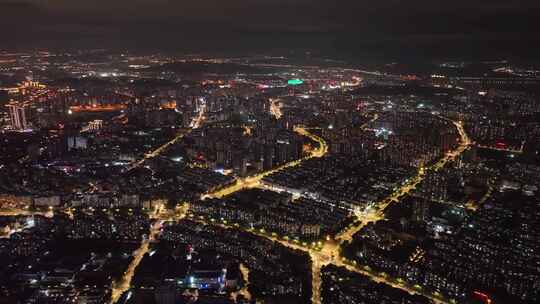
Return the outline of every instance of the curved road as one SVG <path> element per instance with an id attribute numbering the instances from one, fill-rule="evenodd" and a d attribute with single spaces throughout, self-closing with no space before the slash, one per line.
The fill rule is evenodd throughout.
<path id="1" fill-rule="evenodd" d="M 221 189 L 214 192 L 208 193 L 202 196 L 202 199 L 211 198 L 220 198 L 242 190 L 259 186 L 260 182 L 263 178 L 286 168 L 297 166 L 308 159 L 324 156 L 328 151 L 328 147 L 325 141 L 321 138 L 311 133 L 302 127 L 296 127 L 295 130 L 298 134 L 305 136 L 318 143 L 320 145 L 311 152 L 309 156 L 296 160 L 287 163 L 270 170 L 258 174 L 250 177 L 242 178 L 237 179 L 235 184 Z"/>
<path id="2" fill-rule="evenodd" d="M 465 131 L 461 122 L 452 121 L 458 131 L 461 138 L 459 146 L 454 150 L 448 153 L 438 162 L 427 168 L 420 168 L 418 172 L 411 180 L 389 196 L 376 204 L 377 208 L 367 210 L 356 215 L 358 219 L 357 224 L 348 228 L 340 233 L 336 238 L 337 242 L 328 241 L 319 249 L 314 249 L 286 240 L 253 231 L 249 232 L 269 239 L 291 248 L 306 251 L 310 254 L 313 262 L 313 292 L 312 303 L 321 303 L 320 296 L 321 277 L 320 272 L 322 266 L 332 264 L 345 267 L 351 271 L 363 274 L 375 281 L 385 283 L 413 294 L 420 294 L 426 296 L 435 303 L 448 303 L 445 299 L 435 295 L 422 292 L 421 289 L 414 289 L 380 274 L 376 274 L 370 271 L 354 266 L 343 259 L 340 255 L 340 245 L 345 241 L 351 240 L 353 235 L 369 223 L 384 219 L 384 209 L 393 201 L 399 202 L 400 198 L 414 189 L 424 179 L 426 170 L 433 170 L 437 171 L 444 167 L 447 163 L 454 160 L 470 146 L 471 142 Z M 124 292 L 128 290 L 134 273 L 144 254 L 148 252 L 150 243 L 156 238 L 160 230 L 161 224 L 164 220 L 179 220 L 185 217 L 188 208 L 184 206 L 183 210 L 178 210 L 173 214 L 165 213 L 163 208 L 158 208 L 153 216 L 157 221 L 151 228 L 149 237 L 142 241 L 141 245 L 134 254 L 134 258 L 124 275 L 123 279 L 113 287 L 111 303 L 115 303 Z M 319 147 L 308 156 L 304 158 L 290 162 L 272 170 L 264 172 L 254 176 L 238 180 L 236 184 L 221 190 L 205 195 L 205 197 L 221 197 L 241 190 L 259 185 L 262 178 L 282 169 L 295 166 L 310 158 L 324 156 L 328 150 L 326 142 L 321 138 L 308 132 L 305 128 L 298 127 L 294 130 L 301 135 L 306 136 L 319 143 Z M 180 135 L 148 155 L 135 166 L 142 164 L 146 159 L 154 157 L 161 153 L 166 148 L 184 136 Z M 202 110 L 193 126 L 195 128 L 199 127 L 205 117 Z M 7 215 L 30 214 L 31 212 L 24 211 L 14 212 L 10 211 L 3 213 Z"/>
<path id="3" fill-rule="evenodd" d="M 319 249 L 310 248 L 287 240 L 250 230 L 248 232 L 264 237 L 288 247 L 294 249 L 306 251 L 310 254 L 312 261 L 312 276 L 313 280 L 312 285 L 313 290 L 312 295 L 312 303 L 320 304 L 321 268 L 326 265 L 331 264 L 344 267 L 351 271 L 359 273 L 367 276 L 374 281 L 385 283 L 391 286 L 405 291 L 411 294 L 417 294 L 425 296 L 435 303 L 448 303 L 448 301 L 439 295 L 423 292 L 421 288 L 410 287 L 398 280 L 394 280 L 383 274 L 378 274 L 359 267 L 355 266 L 353 262 L 346 261 L 340 254 L 340 246 L 343 242 L 351 240 L 353 235 L 369 223 L 385 219 L 384 210 L 392 201 L 399 202 L 401 198 L 416 188 L 419 183 L 424 179 L 426 171 L 432 170 L 437 171 L 444 167 L 447 163 L 454 160 L 470 146 L 471 142 L 464 129 L 461 122 L 452 121 L 459 133 L 461 139 L 458 147 L 454 150 L 449 152 L 440 160 L 434 164 L 426 168 L 420 168 L 417 174 L 399 189 L 386 198 L 375 204 L 378 208 L 372 208 L 356 215 L 358 219 L 357 224 L 350 227 L 341 232 L 336 238 L 336 241 L 328 241 Z M 279 170 L 283 169 L 283 167 L 282 167 L 263 173 L 251 180 L 252 184 L 248 182 L 239 186 L 232 186 L 220 194 L 230 194 L 240 190 L 247 186 L 255 185 L 265 176 Z M 324 140 L 311 134 L 302 128 L 297 128 L 297 132 L 303 135 L 308 136 L 320 143 L 319 149 L 312 154 L 311 157 L 320 157 L 327 153 L 327 146 Z M 283 166 L 286 167 L 301 163 L 302 159 Z"/>

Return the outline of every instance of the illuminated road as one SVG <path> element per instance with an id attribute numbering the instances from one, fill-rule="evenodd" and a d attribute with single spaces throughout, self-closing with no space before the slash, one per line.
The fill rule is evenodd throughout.
<path id="1" fill-rule="evenodd" d="M 320 137 L 313 134 L 306 130 L 305 128 L 299 126 L 294 129 L 298 134 L 305 136 L 318 143 L 319 144 L 318 148 L 312 151 L 310 156 L 309 157 L 304 159 L 304 160 L 309 158 L 318 157 L 323 157 L 327 152 L 328 154 L 328 147 L 326 141 Z"/>
<path id="2" fill-rule="evenodd" d="M 403 186 L 386 198 L 375 204 L 376 208 L 367 208 L 364 212 L 357 214 L 358 220 L 358 224 L 349 227 L 339 234 L 336 238 L 341 243 L 352 240 L 353 235 L 359 231 L 369 223 L 378 221 L 384 219 L 384 209 L 392 202 L 399 202 L 401 197 L 405 196 L 412 190 L 416 189 L 417 185 L 424 179 L 426 170 L 432 170 L 437 171 L 444 167 L 449 162 L 454 160 L 470 146 L 471 142 L 465 131 L 461 122 L 452 121 L 458 131 L 460 138 L 460 144 L 456 149 L 448 153 L 439 161 L 426 169 L 420 168 L 415 176 L 411 178 Z M 339 266 L 345 266 L 350 270 L 358 272 L 368 276 L 376 282 L 384 282 L 396 288 L 399 288 L 413 294 L 415 293 L 422 294 L 436 303 L 446 303 L 441 298 L 430 294 L 421 293 L 418 289 L 414 290 L 396 281 L 390 281 L 386 279 L 384 275 L 375 275 L 371 272 L 359 269 L 360 268 L 345 264 L 339 259 L 334 258 L 333 263 Z M 333 252 L 332 255 L 334 257 L 339 255 L 339 246 L 331 248 L 335 246 L 331 245 L 328 249 L 323 248 L 323 250 Z"/>
<path id="3" fill-rule="evenodd" d="M 318 147 L 316 149 L 312 150 L 310 155 L 304 158 L 293 161 L 273 169 L 251 177 L 240 179 L 233 185 L 209 194 L 203 195 L 202 199 L 211 198 L 220 198 L 245 189 L 261 186 L 261 180 L 265 177 L 278 171 L 287 168 L 296 166 L 308 159 L 316 157 L 323 157 L 328 151 L 328 147 L 325 140 L 311 133 L 302 127 L 296 127 L 295 130 L 300 135 L 305 136 L 318 143 Z M 328 259 L 326 263 L 321 263 L 321 260 L 319 256 L 315 256 L 310 251 L 313 260 L 312 269 L 312 276 L 313 280 L 312 284 L 313 288 L 312 293 L 312 303 L 320 303 L 320 292 L 321 280 L 320 271 L 322 266 L 329 263 Z M 264 234 L 260 234 L 261 236 L 269 238 L 286 246 L 295 248 L 301 250 L 306 250 L 306 247 L 294 244 L 287 241 L 281 240 L 275 237 L 270 237 Z M 274 115 L 281 113 L 276 111 Z M 339 251 L 336 247 L 335 251 Z"/>
<path id="4" fill-rule="evenodd" d="M 159 232 L 161 227 L 161 222 L 156 222 L 151 228 L 149 237 L 145 239 L 141 242 L 141 246 L 134 252 L 132 261 L 125 272 L 123 277 L 121 278 L 119 282 L 114 282 L 111 293 L 111 303 L 116 303 L 123 293 L 127 291 L 130 287 L 130 285 L 136 269 L 142 260 L 144 256 L 149 250 L 150 242 L 153 241 Z"/>
<path id="5" fill-rule="evenodd" d="M 448 162 L 453 160 L 469 147 L 471 143 L 460 122 L 453 122 L 459 132 L 461 139 L 459 146 L 453 151 L 446 154 L 440 161 L 429 167 L 419 169 L 417 174 L 386 198 L 377 203 L 372 207 L 356 214 L 358 220 L 356 224 L 349 227 L 336 236 L 336 241 L 330 240 L 319 246 L 312 246 L 258 231 L 248 230 L 249 232 L 271 240 L 293 249 L 305 251 L 309 254 L 312 260 L 312 284 L 313 290 L 312 303 L 320 304 L 321 272 L 322 267 L 329 264 L 346 267 L 347 269 L 367 276 L 376 282 L 382 282 L 394 287 L 408 292 L 412 294 L 420 294 L 426 296 L 435 303 L 448 303 L 438 296 L 423 292 L 420 286 L 410 287 L 398 279 L 395 280 L 382 273 L 375 273 L 368 268 L 356 266 L 353 261 L 347 261 L 340 256 L 340 245 L 345 241 L 351 240 L 353 235 L 359 231 L 369 223 L 384 219 L 384 210 L 392 201 L 399 202 L 401 198 L 415 188 L 424 178 L 427 170 L 438 170 L 444 167 Z M 143 240 L 140 246 L 133 254 L 133 259 L 121 280 L 113 285 L 111 303 L 115 303 L 124 292 L 128 291 L 135 272 L 142 259 L 159 233 L 163 222 L 167 220 L 179 220 L 185 217 L 188 207 L 186 203 L 182 208 L 172 211 L 166 211 L 162 206 L 157 208 L 152 218 L 157 220 L 150 230 L 149 237 Z M 307 159 L 315 157 L 322 157 L 327 153 L 328 149 L 326 142 L 321 138 L 312 134 L 304 128 L 298 126 L 294 131 L 319 143 L 318 147 L 312 151 L 310 155 L 304 158 L 290 162 L 272 170 L 250 177 L 238 180 L 236 184 L 226 188 L 207 195 L 204 197 L 221 197 L 241 190 L 259 185 L 262 178 L 282 169 L 298 165 Z M 36 213 L 24 210 L 6 210 L 0 211 L 0 215 L 31 215 Z M 156 156 L 171 144 L 184 136 L 180 135 L 151 154 Z M 193 128 L 198 128 L 204 120 L 204 114 L 202 110 L 193 124 Z M 249 269 L 241 270 L 247 281 L 249 277 Z M 246 286 L 238 294 L 249 296 Z"/>
<path id="6" fill-rule="evenodd" d="M 149 251 L 151 243 L 156 240 L 156 238 L 160 232 L 163 222 L 170 219 L 181 220 L 186 216 L 187 210 L 187 206 L 175 210 L 173 214 L 165 210 L 163 205 L 161 205 L 156 208 L 155 212 L 151 214 L 151 218 L 157 221 L 151 226 L 149 236 L 142 241 L 140 246 L 133 254 L 133 259 L 122 277 L 118 282 L 114 282 L 111 293 L 111 303 L 114 304 L 119 300 L 123 293 L 129 290 L 133 277 L 138 266 L 142 260 L 145 254 Z"/>
<path id="7" fill-rule="evenodd" d="M 40 211 L 31 211 L 23 209 L 18 209 L 11 208 L 7 209 L 0 209 L 0 216 L 27 216 L 40 215 L 46 217 L 51 218 L 55 215 L 53 211 L 48 211 L 44 212 Z"/>
<path id="8" fill-rule="evenodd" d="M 315 248 L 308 244 L 284 239 L 254 230 L 245 230 L 251 233 L 268 239 L 292 249 L 304 251 L 310 255 L 312 262 L 312 304 L 321 304 L 320 294 L 320 290 L 322 282 L 321 273 L 321 267 L 331 264 L 347 268 L 350 271 L 362 274 L 368 277 L 372 280 L 379 283 L 385 283 L 393 287 L 407 292 L 410 294 L 418 294 L 426 297 L 438 304 L 445 304 L 449 302 L 436 295 L 422 291 L 421 286 L 409 287 L 404 282 L 399 279 L 395 280 L 385 274 L 373 272 L 368 269 L 364 269 L 354 265 L 354 262 L 346 262 L 340 255 L 340 242 L 330 241 L 325 242 L 322 248 Z M 377 221 L 380 217 L 376 216 L 368 221 L 363 221 L 363 225 L 367 224 L 370 220 Z M 218 225 L 228 227 L 219 223 Z M 217 225 L 214 223 L 206 223 L 211 224 Z"/>
<path id="9" fill-rule="evenodd" d="M 384 211 L 391 202 L 399 202 L 400 198 L 406 196 L 412 190 L 416 189 L 417 185 L 424 179 L 426 170 L 423 167 L 418 170 L 418 173 L 407 181 L 404 185 L 394 192 L 388 197 L 376 203 L 374 208 L 368 208 L 362 212 L 356 215 L 358 219 L 358 224 L 348 228 L 338 234 L 337 239 L 342 242 L 351 240 L 353 235 L 369 223 L 378 221 L 384 219 Z M 465 131 L 461 122 L 451 121 L 457 129 L 461 139 L 458 147 L 454 150 L 449 152 L 440 160 L 433 165 L 427 168 L 427 170 L 432 170 L 437 171 L 444 167 L 448 162 L 453 160 L 467 149 L 471 145 L 471 141 Z"/>
<path id="10" fill-rule="evenodd" d="M 438 296 L 434 295 L 430 293 L 423 292 L 421 286 L 409 287 L 405 286 L 403 281 L 399 280 L 394 280 L 387 275 L 382 273 L 380 274 L 374 274 L 374 272 L 362 269 L 356 266 L 342 262 L 343 261 L 336 261 L 334 264 L 341 267 L 345 267 L 347 270 L 364 275 L 368 277 L 373 281 L 379 283 L 383 283 L 391 286 L 394 288 L 402 290 L 412 295 L 421 295 L 427 298 L 436 304 L 447 304 L 450 302 Z"/>
<path id="11" fill-rule="evenodd" d="M 435 303 L 449 303 L 439 295 L 421 291 L 421 286 L 410 287 L 400 279 L 394 279 L 383 273 L 372 272 L 368 267 L 362 268 L 356 266 L 354 261 L 348 261 L 340 256 L 340 246 L 343 242 L 352 240 L 353 235 L 359 231 L 369 223 L 385 219 L 384 211 L 391 202 L 399 202 L 401 198 L 416 188 L 419 183 L 424 179 L 426 172 L 430 170 L 437 171 L 444 167 L 447 163 L 454 160 L 470 146 L 471 142 L 464 129 L 461 122 L 451 121 L 457 129 L 461 139 L 458 147 L 454 150 L 447 153 L 441 160 L 426 168 L 420 168 L 415 176 L 411 177 L 398 189 L 389 196 L 377 203 L 372 207 L 356 214 L 357 219 L 356 224 L 352 225 L 337 235 L 335 241 L 326 241 L 322 247 L 313 246 L 268 234 L 263 231 L 247 230 L 251 233 L 267 238 L 290 248 L 308 252 L 312 260 L 312 303 L 321 304 L 320 294 L 321 280 L 321 267 L 330 264 L 345 267 L 349 270 L 367 276 L 375 282 L 385 283 L 391 286 L 405 291 L 411 294 L 417 294 L 425 296 Z M 323 140 L 311 134 L 304 129 L 297 128 L 297 132 L 305 136 L 309 136 L 314 140 L 321 141 L 319 149 L 313 153 L 312 157 L 316 156 L 320 157 L 327 152 L 327 148 Z M 242 188 L 233 186 L 223 193 L 230 194 Z M 255 178 L 251 180 L 246 180 L 246 184 L 257 184 L 260 179 Z M 262 173 L 263 177 L 270 173 Z M 369 122 L 362 127 L 367 127 Z M 377 120 L 377 116 L 372 121 Z"/>
<path id="12" fill-rule="evenodd" d="M 239 265 L 240 271 L 245 282 L 244 286 L 238 291 L 231 294 L 236 303 L 237 296 L 241 295 L 246 299 L 251 302 L 252 297 L 249 291 L 248 292 L 249 280 L 249 269 L 242 263 Z"/>
<path id="13" fill-rule="evenodd" d="M 154 150 L 150 152 L 146 153 L 142 159 L 131 164 L 128 170 L 128 172 L 134 169 L 139 167 L 143 164 L 148 160 L 154 158 L 158 156 L 162 153 L 169 147 L 177 142 L 193 130 L 201 127 L 205 119 L 204 115 L 206 107 L 202 105 L 198 115 L 193 121 L 189 130 L 185 132 L 181 132 L 171 140 Z"/>
<path id="14" fill-rule="evenodd" d="M 127 106 L 122 104 L 110 104 L 112 105 L 88 106 L 70 106 L 69 109 L 72 113 L 83 112 L 102 112 L 119 111 L 127 109 Z"/>
<path id="15" fill-rule="evenodd" d="M 478 208 L 484 204 L 486 200 L 490 198 L 492 194 L 495 189 L 495 180 L 496 179 L 492 178 L 488 180 L 488 188 L 485 194 L 477 201 L 479 202 L 471 202 L 466 205 L 466 208 L 472 211 L 477 211 Z"/>
<path id="16" fill-rule="evenodd" d="M 408 287 L 403 281 L 395 280 L 383 273 L 376 273 L 367 269 L 363 269 L 353 264 L 354 262 L 346 263 L 345 259 L 339 256 L 339 250 L 340 244 L 332 241 L 326 242 L 322 248 L 318 248 L 310 247 L 309 244 L 288 240 L 253 229 L 244 230 L 260 237 L 266 238 L 289 248 L 307 252 L 310 256 L 312 260 L 312 304 L 321 304 L 320 293 L 320 288 L 322 283 L 321 276 L 321 267 L 331 264 L 347 268 L 350 271 L 362 274 L 368 277 L 372 280 L 379 283 L 385 283 L 395 288 L 400 289 L 409 293 L 422 295 L 428 298 L 437 304 L 447 304 L 448 302 L 438 296 L 428 293 L 424 293 L 420 287 Z M 224 228 L 238 228 L 236 227 L 212 221 L 200 220 L 196 220 L 205 224 L 218 226 Z"/>
<path id="17" fill-rule="evenodd" d="M 321 294 L 320 294 L 322 283 L 322 278 L 321 271 L 322 267 L 326 265 L 327 264 L 321 264 L 321 263 L 320 259 L 316 258 L 311 252 L 310 255 L 312 259 L 312 268 L 311 272 L 312 276 L 312 296 L 311 303 L 314 304 L 320 304 L 321 302 Z"/>
<path id="18" fill-rule="evenodd" d="M 245 189 L 252 188 L 260 186 L 261 180 L 265 177 L 286 168 L 297 166 L 307 159 L 324 156 L 328 151 L 327 143 L 321 138 L 311 133 L 302 127 L 296 127 L 295 131 L 299 134 L 307 137 L 318 143 L 318 147 L 316 149 L 312 150 L 309 156 L 289 162 L 285 164 L 272 169 L 250 177 L 242 178 L 237 179 L 235 184 L 226 187 L 217 191 L 203 195 L 201 199 L 214 198 L 220 198 Z"/>
<path id="19" fill-rule="evenodd" d="M 512 153 L 519 154 L 523 153 L 523 144 L 522 146 L 519 150 L 507 148 L 499 148 L 490 146 L 480 145 L 475 145 L 478 147 L 484 149 L 493 150 L 503 152 L 507 152 Z"/>

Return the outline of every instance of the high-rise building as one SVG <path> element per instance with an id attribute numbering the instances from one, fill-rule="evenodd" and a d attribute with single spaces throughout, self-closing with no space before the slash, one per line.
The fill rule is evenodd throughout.
<path id="1" fill-rule="evenodd" d="M 88 130 L 93 132 L 97 132 L 101 130 L 103 127 L 103 120 L 95 119 L 97 120 L 90 121 L 88 124 Z"/>
<path id="2" fill-rule="evenodd" d="M 416 198 L 414 202 L 413 203 L 413 209 L 412 220 L 418 222 L 422 222 L 426 220 L 428 218 L 429 214 L 429 202 L 427 199 L 423 198 Z"/>
<path id="3" fill-rule="evenodd" d="M 266 145 L 264 149 L 264 157 L 263 166 L 264 170 L 268 170 L 272 168 L 274 164 L 274 155 L 275 155 L 274 151 L 274 147 L 271 145 Z"/>
<path id="4" fill-rule="evenodd" d="M 173 285 L 162 285 L 157 288 L 155 292 L 155 302 L 158 304 L 172 304 L 176 303 L 176 293 L 177 293 Z"/>
<path id="5" fill-rule="evenodd" d="M 19 103 L 9 103 L 8 106 L 10 114 L 11 127 L 15 130 L 23 130 L 28 129 L 28 125 L 26 115 L 26 107 L 23 105 Z"/>
<path id="6" fill-rule="evenodd" d="M 240 175 L 243 177 L 247 176 L 247 159 L 244 155 L 244 157 L 242 157 L 241 162 L 240 171 Z"/>
<path id="7" fill-rule="evenodd" d="M 0 105 L 3 105 L 6 101 L 7 103 L 8 99 L 9 95 L 7 90 L 1 89 L 0 90 Z"/>
<path id="8" fill-rule="evenodd" d="M 278 164 L 282 164 L 286 162 L 288 158 L 289 143 L 278 143 L 277 145 L 276 152 L 277 150 L 276 156 L 276 160 Z"/>
<path id="9" fill-rule="evenodd" d="M 534 163 L 534 162 L 539 160 L 540 158 L 540 142 L 531 141 L 530 142 L 526 142 L 523 147 L 523 159 L 528 162 Z"/>

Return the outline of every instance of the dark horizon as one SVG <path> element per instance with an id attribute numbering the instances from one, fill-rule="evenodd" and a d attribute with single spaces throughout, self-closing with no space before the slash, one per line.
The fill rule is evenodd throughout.
<path id="1" fill-rule="evenodd" d="M 294 1 L 253 1 L 239 0 L 216 3 L 209 0 L 193 1 L 91 1 L 29 1 L 0 1 L 0 10 L 5 13 L 0 23 L 1 49 L 28 48 L 76 49 L 81 48 L 107 48 L 140 51 L 177 51 L 221 53 L 226 52 L 272 52 L 278 50 L 311 50 L 329 56 L 346 59 L 416 60 L 455 59 L 473 60 L 526 59 L 532 58 L 536 48 L 540 45 L 537 30 L 540 26 L 540 5 L 535 1 L 462 1 L 447 3 L 440 1 L 415 1 L 410 3 L 388 0 L 365 4 L 342 0 L 339 5 L 330 2 L 298 0 Z"/>

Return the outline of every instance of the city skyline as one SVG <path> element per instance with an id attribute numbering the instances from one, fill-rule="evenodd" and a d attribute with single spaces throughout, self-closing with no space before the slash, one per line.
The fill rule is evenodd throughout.
<path id="1" fill-rule="evenodd" d="M 204 1 L 104 1 L 100 3 L 81 1 L 11 1 L 0 1 L 0 6 L 5 13 L 0 28 L 3 37 L 0 47 L 6 48 L 21 47 L 71 48 L 100 46 L 120 49 L 204 51 L 230 52 L 307 49 L 349 59 L 368 58 L 406 59 L 447 58 L 480 59 L 526 58 L 534 60 L 534 48 L 538 46 L 538 17 L 540 8 L 536 1 L 456 1 L 444 3 L 437 1 L 415 1 L 403 2 L 387 0 L 374 2 L 346 1 L 339 3 L 324 1 L 246 1 L 242 0 L 222 2 Z"/>
<path id="2" fill-rule="evenodd" d="M 540 5 L 534 1 L 407 1 L 233 0 L 229 1 L 113 0 L 82 1 L 76 0 L 0 0 L 0 147 L 0 285 L 0 304 L 352 304 L 523 304 L 540 302 L 540 65 L 537 59 Z"/>

